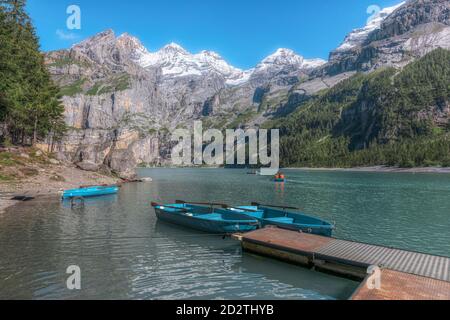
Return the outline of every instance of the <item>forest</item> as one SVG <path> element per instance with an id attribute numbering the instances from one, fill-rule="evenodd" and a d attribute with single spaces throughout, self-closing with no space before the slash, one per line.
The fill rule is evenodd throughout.
<path id="1" fill-rule="evenodd" d="M 443 49 L 437 49 L 400 70 L 392 68 L 383 68 L 369 74 L 357 74 L 334 87 L 323 92 L 299 106 L 294 113 L 286 117 L 270 121 L 264 127 L 280 128 L 281 140 L 281 161 L 283 166 L 330 167 L 348 167 L 382 165 L 406 167 L 425 166 L 450 166 L 450 51 Z"/>

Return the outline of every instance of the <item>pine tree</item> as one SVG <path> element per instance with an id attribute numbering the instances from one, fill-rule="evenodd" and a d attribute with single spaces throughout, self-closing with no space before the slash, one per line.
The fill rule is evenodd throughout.
<path id="1" fill-rule="evenodd" d="M 51 131 L 54 136 L 60 136 L 64 129 L 62 114 L 64 110 L 59 100 L 58 90 L 53 83 L 46 67 L 44 57 L 40 50 L 39 41 L 31 21 L 25 10 L 26 0 L 0 0 L 0 22 L 1 26 L 0 37 L 1 48 L 0 53 L 0 104 L 1 108 L 0 115 L 0 120 L 4 125 L 4 134 L 8 133 L 13 143 L 22 144 L 28 142 L 37 143 L 39 138 L 46 137 Z"/>

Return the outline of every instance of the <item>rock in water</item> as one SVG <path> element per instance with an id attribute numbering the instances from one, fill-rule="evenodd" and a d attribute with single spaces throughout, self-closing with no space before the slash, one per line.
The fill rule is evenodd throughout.
<path id="1" fill-rule="evenodd" d="M 129 181 L 133 181 L 137 180 L 137 175 L 135 171 L 131 170 L 126 170 L 128 171 L 121 172 L 119 173 L 119 177 L 123 180 Z"/>

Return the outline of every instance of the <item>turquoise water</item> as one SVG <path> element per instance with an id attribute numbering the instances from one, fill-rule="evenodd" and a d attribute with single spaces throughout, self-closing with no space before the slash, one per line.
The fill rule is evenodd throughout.
<path id="1" fill-rule="evenodd" d="M 357 283 L 241 252 L 239 244 L 232 240 L 203 234 L 157 222 L 149 201 L 171 202 L 175 199 L 222 202 L 238 205 L 255 201 L 304 207 L 306 212 L 337 223 L 337 237 L 450 256 L 450 175 L 330 172 L 314 172 L 287 170 L 288 182 L 284 185 L 273 183 L 269 177 L 247 175 L 245 170 L 197 169 L 143 169 L 140 174 L 154 178 L 153 183 L 131 184 L 124 186 L 118 195 L 88 200 L 83 208 L 73 209 L 56 199 L 29 202 L 11 209 L 0 217 L 0 299 L 258 299 L 347 299 L 356 287 Z M 66 268 L 71 265 L 79 265 L 82 273 L 82 291 L 69 291 L 66 287 Z"/>
<path id="2" fill-rule="evenodd" d="M 381 173 L 285 170 L 288 181 L 285 185 L 272 182 L 270 177 L 246 175 L 246 171 L 236 170 L 191 169 L 175 170 L 154 170 L 148 169 L 142 171 L 142 175 L 149 175 L 153 177 L 162 190 L 158 196 L 162 202 L 169 202 L 180 197 L 190 201 L 200 200 L 225 202 L 235 205 L 253 202 L 281 204 L 303 208 L 305 212 L 336 223 L 337 227 L 335 236 L 339 238 L 384 245 L 440 255 L 450 256 L 450 174 L 440 174 Z"/>

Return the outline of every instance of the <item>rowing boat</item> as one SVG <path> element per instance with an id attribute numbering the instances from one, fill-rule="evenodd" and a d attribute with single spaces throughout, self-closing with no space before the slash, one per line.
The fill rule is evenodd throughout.
<path id="1" fill-rule="evenodd" d="M 214 206 L 205 206 L 183 203 L 170 204 L 164 205 L 152 203 L 154 209 L 159 220 L 198 230 L 213 234 L 230 234 L 238 232 L 247 232 L 255 230 L 260 226 L 258 220 L 245 214 L 231 211 L 227 209 L 219 208 L 214 208 Z"/>
<path id="2" fill-rule="evenodd" d="M 102 196 L 106 195 L 117 194 L 119 190 L 119 187 L 115 186 L 92 186 L 90 187 L 67 190 L 63 192 L 62 197 L 63 199 L 67 199 L 91 197 Z"/>
<path id="3" fill-rule="evenodd" d="M 303 232 L 322 236 L 331 237 L 335 227 L 330 223 L 318 218 L 312 217 L 300 212 L 292 212 L 292 210 L 302 210 L 298 208 L 288 207 L 282 207 L 266 205 L 261 205 L 257 203 L 252 203 L 252 206 L 245 206 L 228 209 L 237 213 L 242 213 L 256 219 L 260 222 L 262 227 L 271 226 L 276 226 L 285 229 Z"/>

